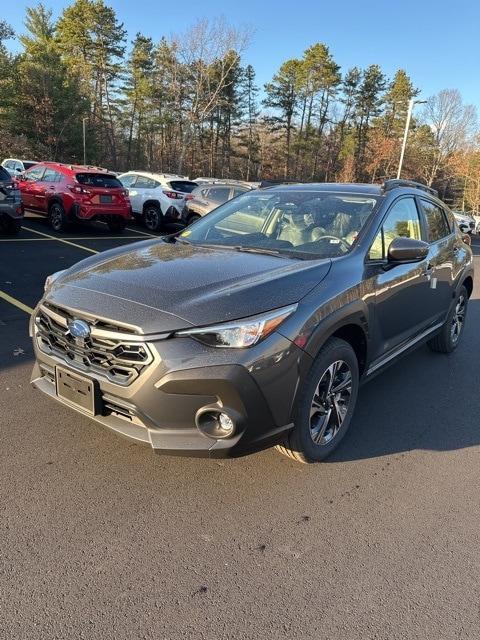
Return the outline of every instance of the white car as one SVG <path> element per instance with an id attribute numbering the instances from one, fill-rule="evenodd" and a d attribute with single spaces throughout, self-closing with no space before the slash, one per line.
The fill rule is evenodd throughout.
<path id="1" fill-rule="evenodd" d="M 137 171 L 130 171 L 117 176 L 121 183 L 128 190 L 134 217 L 143 221 L 149 231 L 158 231 L 165 222 L 181 221 L 185 203 L 185 197 L 198 185 L 183 176 Z"/>
<path id="2" fill-rule="evenodd" d="M 0 165 L 5 168 L 12 177 L 17 177 L 21 176 L 24 172 L 39 163 L 37 161 L 29 160 L 23 160 L 11 158 L 6 158 Z"/>
<path id="3" fill-rule="evenodd" d="M 464 233 L 472 234 L 471 233 L 475 232 L 476 228 L 476 222 L 474 218 L 470 215 L 464 212 L 453 211 L 454 216 L 461 231 Z"/>

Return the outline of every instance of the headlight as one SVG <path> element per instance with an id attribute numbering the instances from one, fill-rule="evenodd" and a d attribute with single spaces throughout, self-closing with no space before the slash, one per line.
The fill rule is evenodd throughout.
<path id="1" fill-rule="evenodd" d="M 265 338 L 271 333 L 288 317 L 296 310 L 297 306 L 296 304 L 260 315 L 226 324 L 221 324 L 213 326 L 180 331 L 174 335 L 178 337 L 191 337 L 209 346 L 215 347 L 234 348 L 244 348 L 253 346 Z"/>
<path id="2" fill-rule="evenodd" d="M 47 292 L 52 286 L 59 276 L 60 276 L 67 270 L 62 270 L 52 274 L 47 277 L 44 286 L 44 291 Z"/>

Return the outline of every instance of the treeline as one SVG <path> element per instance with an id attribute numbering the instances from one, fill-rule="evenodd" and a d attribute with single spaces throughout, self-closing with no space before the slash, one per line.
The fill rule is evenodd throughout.
<path id="1" fill-rule="evenodd" d="M 113 9 L 102 0 L 75 0 L 55 22 L 43 3 L 26 10 L 25 34 L 20 36 L 21 54 L 10 54 L 5 43 L 16 36 L 6 22 L 0 21 L 0 148 L 3 155 L 83 162 L 82 121 L 87 131 L 87 162 L 119 170 L 138 168 L 186 174 L 249 179 L 272 178 L 327 181 L 379 181 L 396 175 L 409 100 L 419 95 L 421 88 L 415 87 L 403 69 L 388 79 L 379 65 L 342 70 L 325 44 L 318 43 L 307 48 L 301 58 L 284 61 L 261 93 L 253 66 L 243 64 L 243 54 L 250 41 L 247 31 L 234 28 L 222 20 L 198 22 L 183 34 L 156 42 L 143 33 L 127 44 L 126 30 Z M 463 104 L 458 90 L 445 90 L 415 108 L 402 175 L 436 186 L 447 200 L 468 209 L 480 209 L 480 155 L 475 108 Z"/>

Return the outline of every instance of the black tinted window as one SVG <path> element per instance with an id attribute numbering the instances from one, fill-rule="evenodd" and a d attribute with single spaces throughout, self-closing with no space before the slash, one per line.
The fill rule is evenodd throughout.
<path id="1" fill-rule="evenodd" d="M 75 176 L 78 183 L 94 187 L 103 188 L 122 188 L 122 184 L 120 182 L 115 176 L 106 174 L 84 173 L 80 173 Z"/>
<path id="2" fill-rule="evenodd" d="M 184 193 L 191 193 L 198 185 L 194 182 L 190 181 L 186 181 L 174 180 L 175 181 L 170 181 L 170 185 L 173 190 L 178 191 Z"/>
<path id="3" fill-rule="evenodd" d="M 422 199 L 421 202 L 423 211 L 426 217 L 428 233 L 428 242 L 435 242 L 449 235 L 450 229 L 443 209 L 429 201 Z"/>
<path id="4" fill-rule="evenodd" d="M 11 179 L 11 177 L 9 173 L 4 168 L 0 166 L 0 181 L 10 181 Z"/>
<path id="5" fill-rule="evenodd" d="M 25 162 L 24 160 L 23 165 L 25 170 L 27 170 L 36 165 L 38 163 L 32 162 Z"/>

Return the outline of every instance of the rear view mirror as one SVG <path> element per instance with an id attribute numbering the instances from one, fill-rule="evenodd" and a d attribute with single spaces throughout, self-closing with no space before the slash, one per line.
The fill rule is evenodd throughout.
<path id="1" fill-rule="evenodd" d="M 401 264 L 419 262 L 427 257 L 429 250 L 429 246 L 427 242 L 406 237 L 396 237 L 391 243 L 388 249 L 388 262 L 391 264 Z"/>

